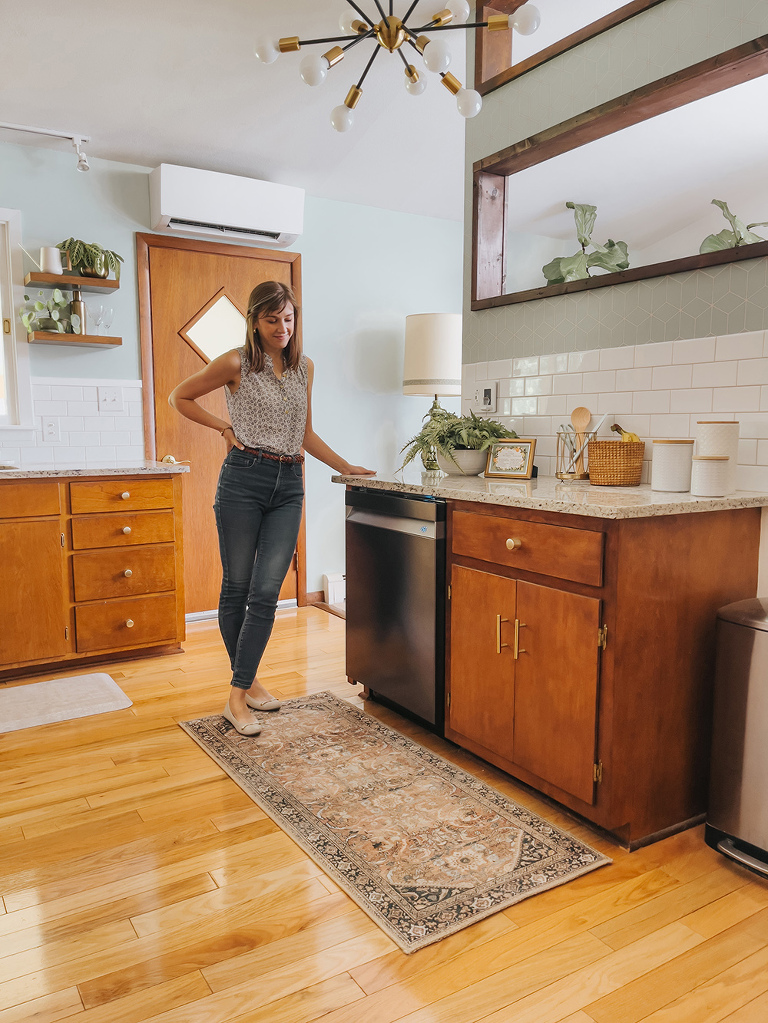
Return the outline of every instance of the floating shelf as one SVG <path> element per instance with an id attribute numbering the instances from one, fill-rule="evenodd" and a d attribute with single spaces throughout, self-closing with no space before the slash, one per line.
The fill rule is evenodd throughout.
<path id="1" fill-rule="evenodd" d="M 65 273 L 60 275 L 40 272 L 31 272 L 26 275 L 24 280 L 25 286 L 32 284 L 40 286 L 49 286 L 62 288 L 79 288 L 85 291 L 113 291 L 119 289 L 119 281 L 112 279 L 98 278 Z"/>
<path id="2" fill-rule="evenodd" d="M 27 338 L 30 343 L 35 343 L 66 346 L 71 347 L 113 347 L 122 345 L 122 338 L 113 336 L 85 335 L 43 331 L 28 332 Z"/>

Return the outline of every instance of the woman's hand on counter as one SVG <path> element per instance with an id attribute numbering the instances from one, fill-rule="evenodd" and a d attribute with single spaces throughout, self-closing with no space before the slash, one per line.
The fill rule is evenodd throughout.
<path id="1" fill-rule="evenodd" d="M 361 466 L 348 464 L 340 470 L 340 474 L 346 476 L 376 476 L 376 470 L 371 470 Z"/>

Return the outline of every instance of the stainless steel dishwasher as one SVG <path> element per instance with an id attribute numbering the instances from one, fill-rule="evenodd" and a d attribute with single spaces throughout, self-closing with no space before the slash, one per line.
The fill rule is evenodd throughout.
<path id="1" fill-rule="evenodd" d="M 445 541 L 446 506 L 443 500 L 352 488 L 346 492 L 346 669 L 348 677 L 368 687 L 374 699 L 415 719 L 442 736 L 444 728 Z"/>

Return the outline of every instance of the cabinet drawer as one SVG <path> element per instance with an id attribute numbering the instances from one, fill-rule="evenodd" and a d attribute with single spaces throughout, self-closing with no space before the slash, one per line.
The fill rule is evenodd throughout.
<path id="1" fill-rule="evenodd" d="M 174 516 L 172 511 L 160 511 L 156 512 L 128 512 L 121 514 L 112 514 L 81 516 L 72 516 L 72 545 L 75 550 L 92 548 L 170 542 L 174 541 Z"/>
<path id="2" fill-rule="evenodd" d="M 56 481 L 47 480 L 45 481 L 29 481 L 14 483 L 6 483 L 0 486 L 0 518 L 40 517 L 60 514 L 60 497 L 59 486 Z"/>
<path id="3" fill-rule="evenodd" d="M 170 479 L 117 479 L 104 480 L 97 482 L 70 482 L 71 509 L 73 514 L 121 510 L 149 510 L 173 507 L 173 485 Z"/>
<path id="4" fill-rule="evenodd" d="M 74 554 L 73 559 L 73 568 L 75 601 L 84 601 L 115 597 L 122 597 L 171 590 L 175 588 L 175 546 L 168 544 L 122 550 L 105 550 Z"/>
<path id="5" fill-rule="evenodd" d="M 521 519 L 481 515 L 468 512 L 456 511 L 453 516 L 453 533 L 452 550 L 454 554 L 557 578 L 595 586 L 602 585 L 604 533 L 564 526 L 532 522 Z M 507 545 L 507 540 L 518 542 L 511 550 Z"/>
<path id="6" fill-rule="evenodd" d="M 161 643 L 176 640 L 176 600 L 173 594 L 105 602 L 96 604 L 77 606 L 75 610 L 76 622 L 76 645 L 78 654 L 101 650 Z"/>

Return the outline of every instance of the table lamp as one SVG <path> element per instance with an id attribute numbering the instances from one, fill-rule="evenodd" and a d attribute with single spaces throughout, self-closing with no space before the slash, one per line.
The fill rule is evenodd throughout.
<path id="1" fill-rule="evenodd" d="M 410 314 L 406 318 L 405 344 L 403 378 L 403 395 L 431 395 L 435 398 L 427 415 L 431 416 L 437 411 L 443 411 L 438 400 L 439 396 L 461 396 L 462 338 L 462 314 L 436 313 Z M 425 469 L 431 471 L 439 468 L 433 456 L 432 460 L 423 458 Z"/>

